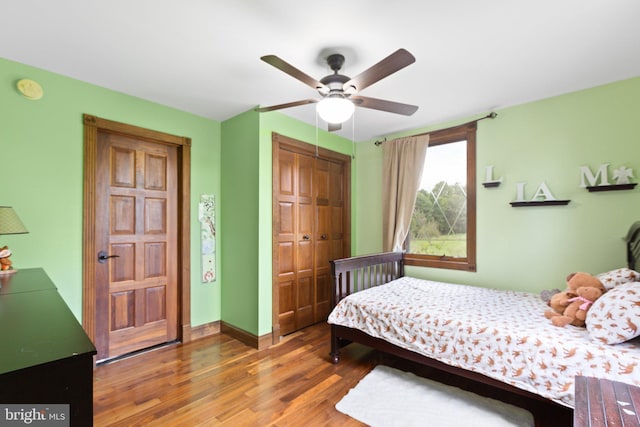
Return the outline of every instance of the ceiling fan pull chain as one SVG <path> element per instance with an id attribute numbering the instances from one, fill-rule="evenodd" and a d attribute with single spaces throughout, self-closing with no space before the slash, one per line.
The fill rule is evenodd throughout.
<path id="1" fill-rule="evenodd" d="M 315 127 L 315 157 L 318 158 L 318 117 L 318 113 L 316 109 L 315 116 L 315 122 L 316 120 Z"/>
<path id="2" fill-rule="evenodd" d="M 355 127 L 356 113 L 354 110 L 354 113 L 352 117 L 352 151 L 351 158 L 354 159 L 355 159 Z"/>

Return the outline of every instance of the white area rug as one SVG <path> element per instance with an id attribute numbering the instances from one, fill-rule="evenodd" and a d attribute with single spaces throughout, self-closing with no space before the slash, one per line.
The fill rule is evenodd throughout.
<path id="1" fill-rule="evenodd" d="M 412 426 L 447 427 L 527 427 L 535 425 L 532 414 L 524 409 L 443 384 L 386 366 L 377 366 L 352 389 L 336 405 L 337 410 L 373 427 Z"/>

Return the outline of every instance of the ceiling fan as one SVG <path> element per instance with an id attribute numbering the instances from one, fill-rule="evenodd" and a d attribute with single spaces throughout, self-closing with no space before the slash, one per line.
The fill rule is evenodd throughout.
<path id="1" fill-rule="evenodd" d="M 333 73 L 317 80 L 274 55 L 261 56 L 261 60 L 286 73 L 314 89 L 320 94 L 321 98 L 317 99 L 307 99 L 255 109 L 259 112 L 266 112 L 314 103 L 318 103 L 317 110 L 319 115 L 328 122 L 330 131 L 339 130 L 342 123 L 350 118 L 356 106 L 410 116 L 419 108 L 417 106 L 357 95 L 360 91 L 386 77 L 415 62 L 415 57 L 405 49 L 399 49 L 390 55 L 353 78 L 338 73 L 345 62 L 344 56 L 338 53 L 329 55 L 326 60 Z"/>

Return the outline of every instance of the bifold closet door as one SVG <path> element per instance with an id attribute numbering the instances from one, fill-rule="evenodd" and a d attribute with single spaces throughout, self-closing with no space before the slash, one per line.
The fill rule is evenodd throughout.
<path id="1" fill-rule="evenodd" d="M 343 192 L 344 168 L 341 163 L 316 158 L 314 174 L 315 215 L 314 252 L 314 321 L 319 322 L 327 319 L 331 306 L 331 274 L 329 261 L 344 257 L 343 242 L 344 237 L 343 222 L 344 196 Z"/>
<path id="2" fill-rule="evenodd" d="M 313 158 L 285 150 L 279 150 L 279 192 L 278 197 L 279 215 L 278 248 L 279 269 L 278 274 L 279 316 L 280 334 L 285 335 L 313 323 L 314 318 L 313 307 L 313 245 L 312 240 L 314 220 L 313 197 Z"/>
<path id="3" fill-rule="evenodd" d="M 277 254 L 278 318 L 280 335 L 285 335 L 315 323 L 326 320 L 331 305 L 331 277 L 329 260 L 344 257 L 344 187 L 345 171 L 342 163 L 284 149 L 279 149 L 278 154 L 277 194 L 278 218 L 276 222 Z"/>

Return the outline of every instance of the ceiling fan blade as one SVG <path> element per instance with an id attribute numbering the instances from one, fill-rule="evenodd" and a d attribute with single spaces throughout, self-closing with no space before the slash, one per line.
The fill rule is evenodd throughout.
<path id="1" fill-rule="evenodd" d="M 342 125 L 339 123 L 335 124 L 331 123 L 328 123 L 328 131 L 330 132 L 337 131 L 342 129 Z"/>
<path id="2" fill-rule="evenodd" d="M 353 101 L 356 106 L 366 108 L 378 110 L 409 116 L 416 112 L 419 107 L 414 105 L 400 103 L 391 101 L 368 97 L 358 96 L 351 96 L 349 99 Z"/>
<path id="3" fill-rule="evenodd" d="M 343 87 L 346 93 L 354 90 L 358 92 L 384 78 L 415 62 L 415 58 L 411 53 L 404 49 L 400 49 L 345 83 Z"/>
<path id="4" fill-rule="evenodd" d="M 283 109 L 297 106 L 309 104 L 318 102 L 320 100 L 314 99 L 308 99 L 304 100 L 297 101 L 265 107 L 256 107 L 254 111 L 261 112 L 266 112 L 270 111 Z"/>
<path id="5" fill-rule="evenodd" d="M 314 89 L 318 90 L 325 87 L 325 85 L 317 80 L 296 68 L 278 57 L 274 55 L 266 55 L 261 57 L 261 60 L 269 64 L 291 76 Z"/>

